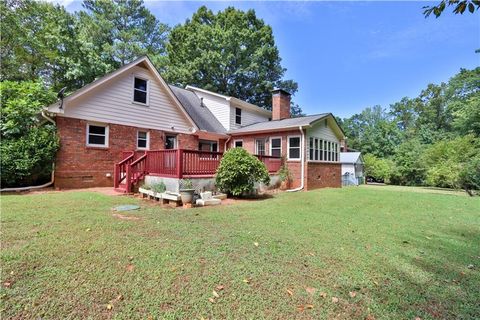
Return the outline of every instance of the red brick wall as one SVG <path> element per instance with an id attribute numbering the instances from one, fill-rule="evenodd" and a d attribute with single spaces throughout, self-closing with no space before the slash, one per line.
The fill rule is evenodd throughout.
<path id="1" fill-rule="evenodd" d="M 310 190 L 319 188 L 330 187 L 341 187 L 341 163 L 325 163 L 307 162 L 306 187 L 305 185 L 306 190 Z"/>
<path id="2" fill-rule="evenodd" d="M 55 179 L 55 186 L 62 188 L 74 188 L 108 186 L 113 186 L 113 174 L 114 164 L 122 159 L 122 151 L 131 150 L 136 150 L 137 132 L 138 128 L 128 126 L 109 124 L 109 148 L 86 147 L 86 127 L 88 122 L 84 120 L 61 117 L 56 118 L 57 128 L 60 139 L 60 149 L 57 154 L 56 160 Z M 195 135 L 179 134 L 177 137 L 180 148 L 191 149 L 197 150 L 198 146 L 198 139 Z M 150 130 L 150 149 L 155 150 L 164 149 L 164 132 L 157 130 Z M 112 177 L 106 177 L 108 173 Z"/>

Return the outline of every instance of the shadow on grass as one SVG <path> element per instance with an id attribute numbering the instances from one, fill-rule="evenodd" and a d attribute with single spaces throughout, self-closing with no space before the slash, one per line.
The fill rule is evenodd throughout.
<path id="1" fill-rule="evenodd" d="M 384 302 L 388 304 L 395 300 L 397 304 L 400 296 L 403 300 L 396 308 L 400 307 L 398 315 L 417 317 L 424 319 L 477 319 L 480 315 L 480 296 L 478 292 L 480 281 L 479 263 L 480 234 L 473 229 L 466 228 L 453 228 L 443 233 L 438 232 L 431 236 L 416 236 L 409 239 L 397 239 L 403 243 L 405 250 L 398 255 L 397 263 L 390 263 L 385 266 L 388 285 L 380 287 L 375 294 L 380 298 L 390 297 Z"/>

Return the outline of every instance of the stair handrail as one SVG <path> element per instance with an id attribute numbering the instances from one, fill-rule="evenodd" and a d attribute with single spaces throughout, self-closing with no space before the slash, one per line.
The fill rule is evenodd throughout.
<path id="1" fill-rule="evenodd" d="M 132 153 L 129 155 L 121 161 L 115 164 L 114 169 L 114 188 L 118 188 L 121 182 L 126 178 L 126 173 L 122 178 L 122 172 L 126 172 L 126 164 L 133 159 L 135 155 L 135 151 L 129 151 Z"/>

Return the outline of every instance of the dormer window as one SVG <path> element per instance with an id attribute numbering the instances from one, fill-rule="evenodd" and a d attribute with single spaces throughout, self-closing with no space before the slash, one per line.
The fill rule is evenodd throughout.
<path id="1" fill-rule="evenodd" d="M 240 125 L 241 124 L 242 110 L 240 108 L 236 108 L 235 111 L 235 123 Z"/>
<path id="2" fill-rule="evenodd" d="M 136 77 L 134 79 L 134 84 L 133 101 L 137 103 L 148 105 L 148 81 L 144 79 Z"/>

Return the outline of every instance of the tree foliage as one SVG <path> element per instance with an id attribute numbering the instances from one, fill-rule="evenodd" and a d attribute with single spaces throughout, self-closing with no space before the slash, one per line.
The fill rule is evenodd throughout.
<path id="1" fill-rule="evenodd" d="M 470 163 L 465 159 L 476 159 L 475 153 L 480 154 L 479 146 L 480 134 L 480 67 L 471 70 L 463 69 L 446 83 L 430 84 L 415 98 L 406 97 L 390 105 L 389 109 L 384 110 L 380 107 L 367 108 L 360 113 L 341 121 L 349 141 L 348 146 L 376 157 L 365 156 L 374 164 L 381 158 L 390 161 L 394 164 L 387 177 L 378 174 L 378 170 L 370 170 L 373 177 L 384 179 L 391 183 L 405 185 L 425 185 L 466 189 L 476 187 L 476 164 L 474 160 Z"/>
<path id="2" fill-rule="evenodd" d="M 265 165 L 256 157 L 250 154 L 244 148 L 233 148 L 224 153 L 216 174 L 216 186 L 221 190 L 235 196 L 247 195 L 254 191 L 254 186 L 255 182 L 260 182 L 268 185 L 270 182 L 270 178 Z"/>
<path id="3" fill-rule="evenodd" d="M 223 94 L 239 98 L 267 109 L 271 109 L 271 90 L 277 87 L 284 89 L 293 94 L 297 91 L 298 87 L 297 83 L 291 80 L 282 80 L 286 69 L 281 66 L 281 59 L 275 43 L 271 27 L 258 18 L 253 10 L 243 11 L 230 7 L 215 14 L 203 5 L 193 16 L 184 23 L 173 28 L 170 34 L 167 47 L 168 61 L 165 75 L 169 81 L 183 85 L 192 85 Z"/>
<path id="4" fill-rule="evenodd" d="M 54 96 L 53 92 L 37 82 L 17 82 L 5 81 L 0 83 L 1 103 L 1 114 L 0 125 L 1 133 L 0 152 L 2 173 L 1 178 L 2 187 L 29 185 L 46 180 L 51 172 L 52 163 L 59 145 L 54 126 L 50 124 L 39 126 L 40 120 L 38 114 L 43 106 L 51 102 Z"/>
<path id="5" fill-rule="evenodd" d="M 454 14 L 462 14 L 467 11 L 473 13 L 480 8 L 480 1 L 476 0 L 442 0 L 438 5 L 432 6 L 424 6 L 424 12 L 425 17 L 429 17 L 433 13 L 437 19 L 441 15 L 446 8 L 452 6 Z"/>

